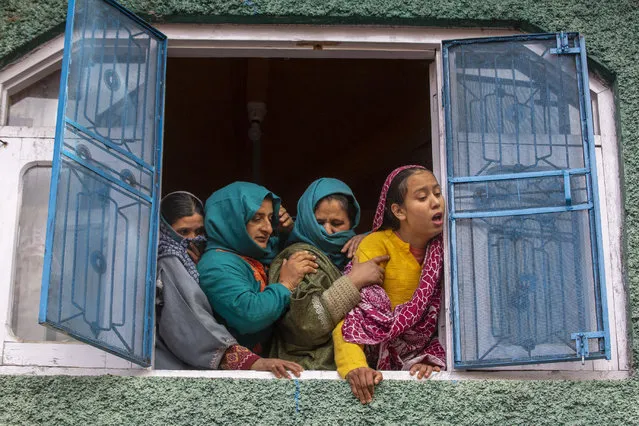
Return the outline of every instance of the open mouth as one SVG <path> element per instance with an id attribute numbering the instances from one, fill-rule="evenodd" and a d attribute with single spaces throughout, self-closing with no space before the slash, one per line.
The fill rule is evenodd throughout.
<path id="1" fill-rule="evenodd" d="M 435 225 L 442 225 L 443 223 L 443 214 L 441 213 L 435 213 L 437 214 L 433 215 L 432 220 Z"/>

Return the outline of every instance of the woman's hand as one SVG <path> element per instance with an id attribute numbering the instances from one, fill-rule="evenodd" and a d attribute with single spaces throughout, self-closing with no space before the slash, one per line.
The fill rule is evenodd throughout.
<path id="1" fill-rule="evenodd" d="M 375 284 L 378 285 L 382 285 L 384 278 L 384 268 L 380 266 L 381 263 L 386 262 L 391 258 L 387 255 L 378 256 L 362 263 L 359 262 L 357 256 L 353 260 L 351 270 L 347 275 L 355 287 L 359 290 L 366 286 Z"/>
<path id="2" fill-rule="evenodd" d="M 279 232 L 290 233 L 293 231 L 294 223 L 291 217 L 287 211 L 283 206 L 280 206 L 279 213 L 279 217 L 278 221 L 279 225 L 278 228 Z"/>
<path id="3" fill-rule="evenodd" d="M 363 405 L 371 402 L 374 395 L 375 386 L 380 383 L 383 379 L 382 373 L 368 367 L 362 367 L 351 370 L 346 376 L 346 380 L 350 383 L 351 390 L 354 395 Z"/>
<path id="4" fill-rule="evenodd" d="M 189 248 L 187 248 L 187 252 L 188 254 L 194 262 L 196 264 L 198 263 L 200 259 L 202 254 L 199 248 L 192 242 L 189 244 Z"/>
<path id="5" fill-rule="evenodd" d="M 280 283 L 284 285 L 292 291 L 298 286 L 306 274 L 312 273 L 316 273 L 318 265 L 315 261 L 317 257 L 308 251 L 299 251 L 290 256 L 288 259 L 284 259 L 280 272 Z"/>
<path id="6" fill-rule="evenodd" d="M 414 376 L 417 372 L 417 379 L 421 379 L 423 378 L 428 379 L 433 372 L 439 372 L 441 371 L 440 367 L 425 363 L 417 363 L 411 367 L 410 371 L 410 375 Z"/>
<path id="7" fill-rule="evenodd" d="M 287 370 L 290 370 L 296 377 L 300 377 L 300 374 L 304 369 L 298 364 L 294 362 L 273 358 L 261 358 L 254 362 L 250 369 L 257 371 L 271 371 L 278 379 L 283 377 L 289 379 L 291 378 Z"/>
<path id="8" fill-rule="evenodd" d="M 348 241 L 346 243 L 341 250 L 341 253 L 346 253 L 347 258 L 353 258 L 354 254 L 355 254 L 358 247 L 361 242 L 368 234 L 361 234 L 353 237 Z"/>

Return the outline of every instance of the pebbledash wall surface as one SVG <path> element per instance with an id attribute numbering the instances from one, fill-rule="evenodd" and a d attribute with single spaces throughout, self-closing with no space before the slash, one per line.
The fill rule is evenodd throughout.
<path id="1" fill-rule="evenodd" d="M 506 424 L 639 424 L 639 378 L 634 373 L 631 379 L 617 381 L 442 381 L 416 382 L 388 381 L 379 386 L 373 403 L 365 407 L 354 401 L 346 382 L 330 380 L 301 380 L 298 390 L 294 381 L 147 377 L 56 377 L 0 376 L 0 424 L 121 424 L 304 423 L 327 424 L 343 423 Z M 624 211 L 624 265 L 628 292 L 630 335 L 633 360 L 639 359 L 639 6 L 636 0 L 589 1 L 585 0 L 487 0 L 477 1 L 455 0 L 226 0 L 130 0 L 122 3 L 152 22 L 259 23 L 422 25 L 456 27 L 504 26 L 531 32 L 578 31 L 586 37 L 592 68 L 603 71 L 614 84 L 617 106 L 624 201 L 618 208 Z M 66 13 L 66 0 L 1 0 L 0 5 L 0 67 L 62 32 Z M 296 409 L 296 390 L 298 394 L 299 413 Z"/>

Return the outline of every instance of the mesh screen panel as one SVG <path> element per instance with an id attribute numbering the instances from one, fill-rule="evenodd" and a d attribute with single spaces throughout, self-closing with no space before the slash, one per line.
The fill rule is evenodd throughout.
<path id="1" fill-rule="evenodd" d="M 63 160 L 59 183 L 61 190 L 57 200 L 52 262 L 50 279 L 53 284 L 49 288 L 48 320 L 53 322 L 61 329 L 107 345 L 113 350 L 129 353 L 141 353 L 142 349 L 145 295 L 146 257 L 148 246 L 150 204 L 138 199 L 102 178 L 86 171 L 84 167 Z"/>
<path id="2" fill-rule="evenodd" d="M 575 356 L 575 342 L 571 340 L 571 332 L 597 329 L 597 316 L 594 309 L 595 301 L 588 211 L 547 214 L 468 219 L 457 220 L 457 238 L 459 309 L 462 328 L 462 361 L 542 360 L 549 356 Z"/>
<path id="3" fill-rule="evenodd" d="M 150 366 L 153 334 L 152 318 L 154 299 L 160 150 L 166 39 L 162 35 L 113 2 L 102 0 L 71 0 L 62 73 L 63 90 L 56 134 L 56 153 L 53 166 L 53 193 L 50 201 L 45 266 L 40 320 L 81 340 L 145 366 Z"/>
<path id="4" fill-rule="evenodd" d="M 519 41 L 460 45 L 449 51 L 449 64 L 451 71 L 452 144 L 455 148 L 453 159 L 454 176 L 472 176 L 480 174 L 490 168 L 505 172 L 518 171 L 522 172 L 539 168 L 564 169 L 585 167 L 579 109 L 579 95 L 574 56 L 550 54 L 550 49 L 556 46 L 555 39 L 523 43 Z"/>
<path id="5" fill-rule="evenodd" d="M 463 367 L 516 364 L 580 359 L 573 333 L 589 333 L 590 356 L 601 356 L 605 349 L 595 205 L 590 141 L 584 137 L 587 119 L 583 76 L 581 72 L 580 49 L 570 54 L 557 54 L 558 38 L 551 34 L 547 35 L 445 43 L 447 103 L 446 107 L 451 230 L 455 343 L 455 363 Z M 569 48 L 579 46 L 578 34 L 570 34 L 567 39 Z"/>
<path id="6" fill-rule="evenodd" d="M 155 150 L 157 141 L 156 128 L 156 118 L 158 53 L 162 43 L 157 37 L 135 21 L 101 0 L 76 0 L 76 6 L 73 33 L 73 41 L 67 87 L 66 117 L 99 137 L 106 139 L 152 166 L 156 159 Z"/>

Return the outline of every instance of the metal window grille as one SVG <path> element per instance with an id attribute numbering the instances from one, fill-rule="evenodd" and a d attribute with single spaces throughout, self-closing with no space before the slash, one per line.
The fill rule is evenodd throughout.
<path id="1" fill-rule="evenodd" d="M 593 134 L 584 41 L 575 32 L 450 41 L 443 44 L 446 130 L 448 174 L 454 342 L 454 363 L 457 368 L 464 368 L 592 359 L 610 357 L 602 263 Z"/>
<path id="2" fill-rule="evenodd" d="M 166 63 L 166 37 L 112 0 L 69 0 L 51 185 L 40 314 L 40 322 L 86 342 L 144 366 L 150 365 L 152 348 L 159 184 L 165 67 Z"/>

